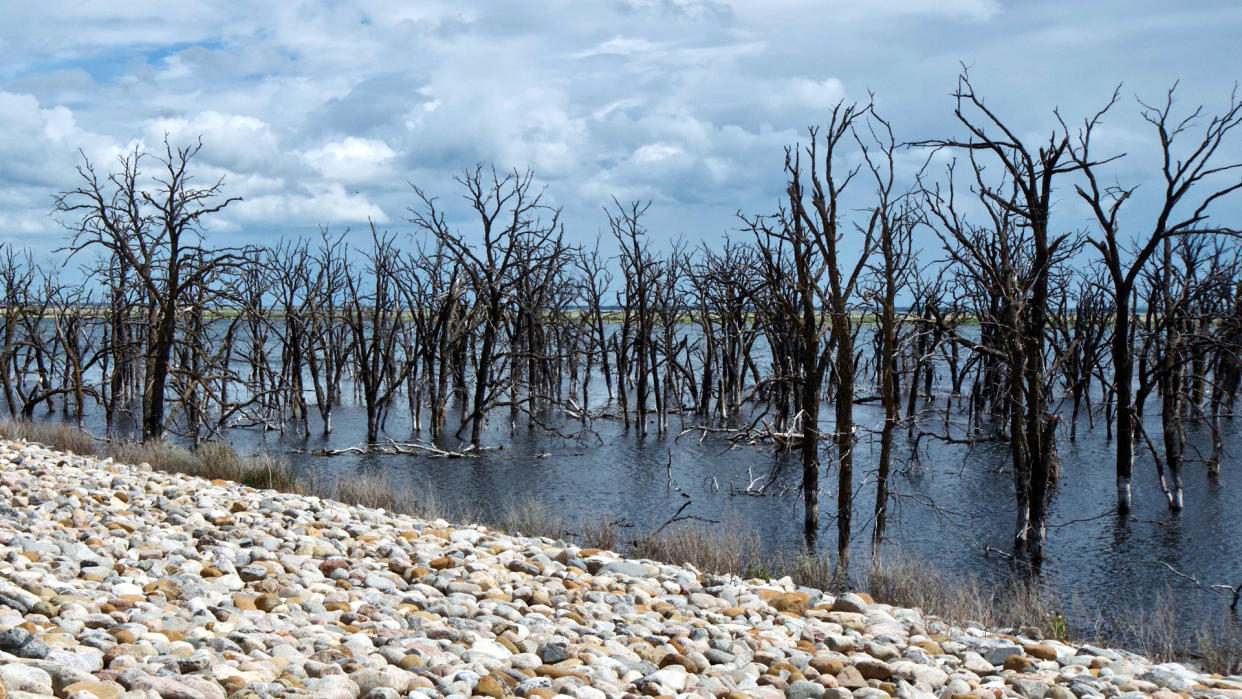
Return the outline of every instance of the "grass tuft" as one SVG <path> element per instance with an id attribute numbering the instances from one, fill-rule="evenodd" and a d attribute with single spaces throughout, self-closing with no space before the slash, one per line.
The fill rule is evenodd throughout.
<path id="1" fill-rule="evenodd" d="M 0 419 L 0 438 L 16 441 L 23 440 L 41 444 L 52 449 L 84 456 L 93 456 L 97 454 L 98 449 L 96 440 L 89 433 L 74 425 L 63 423 L 43 423 L 20 420 Z"/>
<path id="2" fill-rule="evenodd" d="M 1058 597 L 1039 581 L 1014 576 L 998 584 L 990 584 L 971 574 L 950 574 L 926 562 L 915 560 L 903 555 L 892 558 L 879 558 L 874 561 L 870 573 L 870 591 L 875 600 L 896 606 L 916 607 L 954 623 L 977 622 L 989 628 L 1036 628 L 1042 636 L 1067 640 L 1072 633 L 1066 622 L 1065 608 Z"/>
<path id="3" fill-rule="evenodd" d="M 759 536 L 756 532 L 744 530 L 738 527 L 724 527 L 712 529 L 696 525 L 688 525 L 662 532 L 654 536 L 641 537 L 631 543 L 632 553 L 637 557 L 670 562 L 680 564 L 687 563 L 704 572 L 720 574 L 737 574 L 745 571 L 761 561 Z"/>
<path id="4" fill-rule="evenodd" d="M 508 506 L 498 523 L 501 529 L 531 537 L 545 537 L 556 539 L 564 538 L 568 531 L 565 520 L 552 512 L 541 503 L 532 499 L 524 499 Z"/>
<path id="5" fill-rule="evenodd" d="M 390 511 L 396 511 L 399 498 L 392 485 L 386 477 L 364 476 L 359 474 L 336 479 L 333 492 L 329 496 L 344 503 L 374 508 L 380 508 Z"/>

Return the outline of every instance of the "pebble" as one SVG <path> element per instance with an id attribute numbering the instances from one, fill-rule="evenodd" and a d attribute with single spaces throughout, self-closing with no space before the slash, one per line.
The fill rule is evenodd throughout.
<path id="1" fill-rule="evenodd" d="M 1122 651 L 1041 640 L 1033 629 L 1002 633 L 973 624 L 954 626 L 916 610 L 894 608 L 857 593 L 834 595 L 796 586 L 789 580 L 742 580 L 540 538 L 509 536 L 482 526 L 426 520 L 305 496 L 279 493 L 50 451 L 38 445 L 0 441 L 0 528 L 0 697 L 164 699 L 389 699 L 435 697 L 574 697 L 582 699 L 647 695 L 815 699 L 955 699 L 1218 696 L 1242 699 L 1242 677 L 1207 676 L 1176 663 L 1158 664 Z"/>

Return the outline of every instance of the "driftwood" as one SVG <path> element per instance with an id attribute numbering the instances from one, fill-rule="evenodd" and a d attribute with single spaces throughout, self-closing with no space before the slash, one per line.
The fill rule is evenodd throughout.
<path id="1" fill-rule="evenodd" d="M 300 450 L 290 450 L 296 453 L 306 453 L 312 456 L 335 456 L 349 453 L 368 454 L 418 454 L 425 455 L 435 458 L 459 458 L 476 457 L 485 451 L 502 449 L 502 447 L 480 447 L 472 444 L 463 446 L 458 450 L 446 450 L 429 443 L 420 441 L 400 442 L 390 440 L 384 444 L 361 445 L 337 449 L 323 449 L 306 451 Z"/>

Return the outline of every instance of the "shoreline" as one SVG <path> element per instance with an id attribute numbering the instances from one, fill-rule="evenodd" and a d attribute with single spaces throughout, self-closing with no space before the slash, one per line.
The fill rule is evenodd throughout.
<path id="1" fill-rule="evenodd" d="M 787 578 L 773 581 L 701 574 L 694 568 L 637 560 L 556 540 L 510 536 L 486 527 L 398 515 L 309 496 L 281 493 L 55 452 L 40 445 L 0 441 L 0 678 L 9 696 L 136 697 L 257 697 L 550 696 L 599 697 L 633 695 L 855 697 L 1049 697 L 1149 695 L 1242 697 L 1242 677 L 1212 677 L 1177 663 L 1156 664 L 1130 653 L 946 624 L 919 611 L 872 603 L 864 596 L 800 588 Z"/>

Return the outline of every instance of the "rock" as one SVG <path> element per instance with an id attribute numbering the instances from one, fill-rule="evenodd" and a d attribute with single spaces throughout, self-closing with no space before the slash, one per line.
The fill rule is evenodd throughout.
<path id="1" fill-rule="evenodd" d="M 81 681 L 67 686 L 63 689 L 64 695 L 71 697 L 79 693 L 84 693 L 89 696 L 99 699 L 115 699 L 121 696 L 125 690 L 123 686 L 115 682 Z"/>
<path id="2" fill-rule="evenodd" d="M 490 674 L 481 677 L 474 688 L 474 694 L 478 696 L 492 697 L 496 699 L 503 699 L 504 697 L 513 696 L 512 692 L 508 690 L 507 685 Z"/>
<path id="3" fill-rule="evenodd" d="M 1011 680 L 1010 684 L 1019 695 L 1028 699 L 1043 699 L 1048 689 L 1048 684 L 1037 680 L 1021 678 Z"/>
<path id="4" fill-rule="evenodd" d="M 778 611 L 800 616 L 806 611 L 810 599 L 807 593 L 795 591 L 781 594 L 774 597 L 768 601 L 769 605 Z"/>
<path id="5" fill-rule="evenodd" d="M 647 577 L 649 573 L 644 565 L 635 561 L 621 560 L 607 563 L 599 570 L 604 573 L 627 576 L 637 578 L 643 578 Z"/>
<path id="6" fill-rule="evenodd" d="M 812 658 L 809 663 L 811 667 L 815 668 L 820 674 L 837 675 L 845 666 L 845 662 L 837 657 L 831 656 L 819 655 Z"/>
<path id="7" fill-rule="evenodd" d="M 1006 658 L 1002 665 L 1004 670 L 1015 672 L 1024 672 L 1027 668 L 1032 666 L 1030 660 L 1023 656 L 1015 654 Z"/>
<path id="8" fill-rule="evenodd" d="M 311 679 L 306 682 L 306 690 L 318 699 L 357 699 L 361 693 L 359 686 L 349 678 L 342 675 L 331 675 L 323 677 Z"/>
<path id="9" fill-rule="evenodd" d="M 854 667 L 861 675 L 864 679 L 887 680 L 892 676 L 892 669 L 886 662 L 870 657 L 857 655 L 852 658 Z"/>
<path id="10" fill-rule="evenodd" d="M 45 694 L 49 695 L 53 693 L 52 679 L 49 673 L 41 669 L 17 663 L 11 663 L 0 666 L 0 684 L 7 693 L 22 692 L 33 694 Z"/>
<path id="11" fill-rule="evenodd" d="M 824 694 L 826 688 L 822 685 L 817 683 L 805 680 L 798 680 L 789 684 L 785 691 L 785 696 L 791 699 L 820 699 Z"/>
<path id="12" fill-rule="evenodd" d="M 546 643 L 539 648 L 539 656 L 542 662 L 549 665 L 561 662 L 569 658 L 564 644 Z"/>
<path id="13" fill-rule="evenodd" d="M 867 610 L 867 603 L 860 595 L 853 593 L 845 593 L 836 597 L 832 605 L 832 611 L 837 612 L 841 612 L 865 614 Z"/>
<path id="14" fill-rule="evenodd" d="M 981 653 L 983 659 L 994 666 L 1002 666 L 1008 658 L 1015 655 L 1019 656 L 1023 656 L 1024 652 L 1020 646 L 1011 645 L 1002 645 L 989 648 Z"/>
<path id="15" fill-rule="evenodd" d="M 1049 645 L 1045 644 L 1032 644 L 1024 646 L 1024 650 L 1026 654 L 1042 660 L 1056 660 L 1058 656 L 1056 649 Z"/>
<path id="16" fill-rule="evenodd" d="M 162 699 L 209 699 L 208 695 L 179 681 L 169 677 L 157 676 L 144 676 L 139 678 L 130 685 L 131 690 L 149 690 L 154 692 Z"/>
<path id="17" fill-rule="evenodd" d="M 41 641 L 33 637 L 25 628 L 15 627 L 0 633 L 0 650 L 22 658 L 39 659 L 46 657 L 50 649 Z"/>

